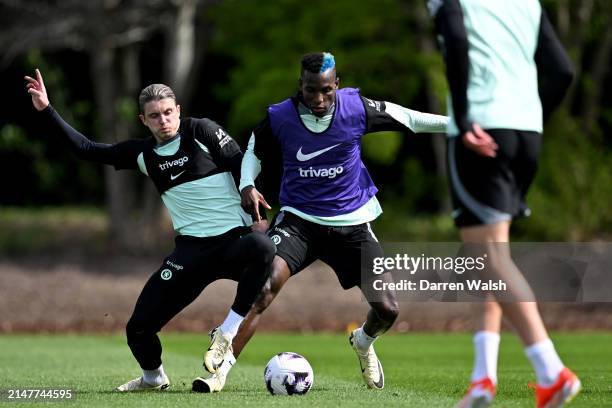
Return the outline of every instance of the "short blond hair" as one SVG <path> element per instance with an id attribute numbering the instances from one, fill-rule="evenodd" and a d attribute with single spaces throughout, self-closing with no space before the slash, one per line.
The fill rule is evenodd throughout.
<path id="1" fill-rule="evenodd" d="M 142 90 L 139 96 L 139 107 L 141 112 L 144 113 L 144 108 L 145 104 L 151 101 L 156 101 L 161 100 L 167 98 L 171 98 L 176 102 L 176 97 L 172 89 L 168 86 L 164 84 L 151 84 Z"/>

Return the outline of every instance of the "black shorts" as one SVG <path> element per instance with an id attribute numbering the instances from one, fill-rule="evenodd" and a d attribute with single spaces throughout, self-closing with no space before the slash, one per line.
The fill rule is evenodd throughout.
<path id="1" fill-rule="evenodd" d="M 176 245 L 174 251 L 165 258 L 159 269 L 150 276 L 137 301 L 130 323 L 133 327 L 154 332 L 159 331 L 166 323 L 188 305 L 193 302 L 210 283 L 220 279 L 229 279 L 239 282 L 236 297 L 232 306 L 235 312 L 246 315 L 256 297 L 259 293 L 268 276 L 269 270 L 264 266 L 271 265 L 274 251 L 273 245 L 265 234 L 254 232 L 248 227 L 237 227 L 221 235 L 210 237 L 177 236 L 175 240 Z"/>
<path id="2" fill-rule="evenodd" d="M 200 238 L 191 236 L 180 235 L 175 238 L 175 249 L 164 261 L 158 272 L 159 276 L 162 280 L 169 280 L 173 277 L 189 277 L 192 285 L 197 286 L 206 285 L 218 279 L 227 279 L 238 281 L 242 271 L 241 267 L 233 249 L 240 239 L 252 233 L 250 227 L 238 227 L 217 236 Z"/>
<path id="3" fill-rule="evenodd" d="M 384 256 L 383 251 L 373 232 L 369 223 L 350 226 L 327 226 L 318 224 L 305 220 L 289 212 L 283 211 L 276 215 L 268 234 L 276 245 L 278 255 L 287 262 L 291 275 L 295 275 L 318 259 L 324 262 L 333 269 L 342 287 L 346 289 L 361 285 L 361 277 L 372 275 L 371 267 L 374 258 Z"/>
<path id="4" fill-rule="evenodd" d="M 453 217 L 457 226 L 462 227 L 496 223 L 503 221 L 510 221 L 516 217 L 528 216 L 530 212 L 525 202 L 525 197 L 536 173 L 542 138 L 541 134 L 537 132 L 503 129 L 491 129 L 487 131 L 495 140 L 499 147 L 495 159 L 481 156 L 466 147 L 459 137 L 449 138 L 447 153 L 449 178 L 454 208 Z"/>

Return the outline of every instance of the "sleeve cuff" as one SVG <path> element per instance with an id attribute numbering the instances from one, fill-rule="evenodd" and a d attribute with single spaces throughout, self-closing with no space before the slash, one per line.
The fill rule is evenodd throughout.
<path id="1" fill-rule="evenodd" d="M 246 187 L 251 186 L 255 186 L 255 182 L 251 179 L 249 179 L 241 178 L 240 181 L 239 188 L 239 192 L 243 192 L 241 191 Z"/>
<path id="2" fill-rule="evenodd" d="M 472 130 L 472 123 L 466 118 L 458 118 L 456 122 L 457 124 L 457 128 L 458 128 L 461 135 L 465 134 L 467 132 Z"/>

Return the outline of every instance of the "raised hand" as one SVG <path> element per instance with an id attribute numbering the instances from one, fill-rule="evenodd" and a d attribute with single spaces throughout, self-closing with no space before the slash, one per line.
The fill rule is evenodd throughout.
<path id="1" fill-rule="evenodd" d="M 26 76 L 24 78 L 28 83 L 26 87 L 28 92 L 32 98 L 32 102 L 34 106 L 38 111 L 42 111 L 44 109 L 49 105 L 49 101 L 43 79 L 39 69 L 36 69 L 35 72 L 36 79 Z"/>
<path id="2" fill-rule="evenodd" d="M 485 157 L 495 157 L 498 146 L 493 138 L 477 124 L 474 122 L 472 130 L 467 132 L 462 135 L 462 141 L 466 147 Z"/>

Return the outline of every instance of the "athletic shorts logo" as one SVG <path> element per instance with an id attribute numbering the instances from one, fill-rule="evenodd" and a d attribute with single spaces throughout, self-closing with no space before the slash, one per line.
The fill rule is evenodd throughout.
<path id="1" fill-rule="evenodd" d="M 172 262 L 173 261 L 167 260 L 166 263 L 169 266 L 173 267 L 177 270 L 181 270 L 185 268 L 183 266 Z"/>
<path id="2" fill-rule="evenodd" d="M 271 238 L 274 244 L 276 245 L 280 244 L 280 243 L 282 240 L 282 238 L 278 235 L 273 235 Z"/>
<path id="3" fill-rule="evenodd" d="M 290 237 L 290 234 L 283 229 L 278 227 L 274 227 L 274 231 L 276 231 L 280 233 L 286 237 Z"/>
<path id="4" fill-rule="evenodd" d="M 336 147 L 340 145 L 338 144 L 310 153 L 306 154 L 302 153 L 302 147 L 300 147 L 296 155 L 297 160 L 300 161 L 307 161 L 312 159 Z"/>
<path id="5" fill-rule="evenodd" d="M 170 280 L 172 277 L 172 271 L 169 269 L 165 269 L 161 271 L 161 275 L 160 273 L 162 279 L 168 281 L 166 280 Z"/>

